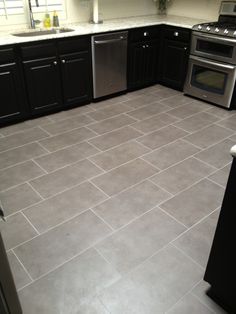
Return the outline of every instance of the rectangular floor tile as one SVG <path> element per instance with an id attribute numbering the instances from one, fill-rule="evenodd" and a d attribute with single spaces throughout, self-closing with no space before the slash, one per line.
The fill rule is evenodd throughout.
<path id="1" fill-rule="evenodd" d="M 112 195 L 118 193 L 127 188 L 142 181 L 158 172 L 158 170 L 150 165 L 144 161 L 139 159 L 130 162 L 126 164 L 112 170 L 93 179 L 92 182 L 101 189 L 107 194 L 111 196 Z"/>
<path id="2" fill-rule="evenodd" d="M 0 152 L 10 149 L 18 147 L 35 141 L 48 137 L 48 134 L 44 131 L 41 129 L 36 127 L 26 131 L 11 135 L 4 137 L 0 139 Z"/>
<path id="3" fill-rule="evenodd" d="M 191 102 L 191 103 L 186 104 L 182 106 L 172 109 L 169 112 L 168 110 L 168 114 L 170 114 L 178 118 L 179 118 L 183 119 L 198 113 L 202 111 L 206 110 L 208 109 L 204 107 L 194 103 L 195 102 Z"/>
<path id="4" fill-rule="evenodd" d="M 45 130 L 51 134 L 54 135 L 72 130 L 73 129 L 77 129 L 86 125 L 93 122 L 94 120 L 85 115 L 80 115 L 60 121 L 60 123 L 56 122 L 48 124 L 42 127 Z"/>
<path id="5" fill-rule="evenodd" d="M 74 144 L 79 143 L 95 136 L 97 134 L 84 127 L 78 129 L 67 132 L 62 134 L 56 135 L 44 140 L 40 141 L 41 144 L 47 149 L 51 152 L 61 149 Z"/>
<path id="6" fill-rule="evenodd" d="M 123 103 L 130 107 L 134 109 L 139 109 L 137 108 L 143 107 L 147 105 L 149 105 L 157 101 L 157 100 L 155 96 L 150 94 L 149 92 L 148 96 L 146 93 L 145 95 L 142 89 L 142 94 L 138 93 L 137 95 L 137 91 L 133 93 L 129 93 L 128 95 L 132 95 L 131 99 L 126 101 L 127 102 Z"/>
<path id="7" fill-rule="evenodd" d="M 0 228 L 3 239 L 6 249 L 7 250 L 8 250 L 20 244 L 25 241 L 29 240 L 38 234 L 36 232 L 30 224 L 21 213 L 17 213 L 15 214 L 10 216 L 6 218 L 6 222 L 4 222 L 0 221 Z"/>
<path id="8" fill-rule="evenodd" d="M 174 142 L 152 152 L 144 156 L 143 159 L 146 160 L 156 166 L 160 169 L 165 169 L 169 167 L 198 152 L 201 149 L 199 149 L 187 142 L 180 140 L 178 140 Z"/>
<path id="9" fill-rule="evenodd" d="M 34 204 L 42 200 L 42 199 L 27 183 L 23 183 L 23 184 L 7 190 L 3 192 L 0 192 L 0 198 L 2 206 L 3 207 L 5 216 L 7 216 L 15 212 Z"/>
<path id="10" fill-rule="evenodd" d="M 20 263 L 14 254 L 10 251 L 7 255 L 10 266 L 13 276 L 14 281 L 17 289 L 19 289 L 28 284 L 32 281 Z"/>
<path id="11" fill-rule="evenodd" d="M 137 266 L 183 232 L 185 228 L 159 209 L 155 208 L 127 226 L 99 243 L 96 246 L 99 251 L 120 273 L 123 273 L 131 270 Z"/>
<path id="12" fill-rule="evenodd" d="M 24 213 L 37 229 L 39 232 L 43 232 L 52 227 L 94 206 L 103 201 L 107 198 L 101 191 L 96 188 L 89 182 L 85 182 L 78 186 L 60 194 L 56 196 L 46 200 L 36 205 L 30 207 L 25 210 Z"/>
<path id="13" fill-rule="evenodd" d="M 121 129 L 113 131 L 109 133 L 102 135 L 96 137 L 96 138 L 89 140 L 89 142 L 96 146 L 98 148 L 102 150 L 106 150 L 126 142 L 132 139 L 133 139 L 137 138 L 143 134 L 140 132 L 128 126 L 126 126 Z"/>
<path id="14" fill-rule="evenodd" d="M 220 121 L 220 122 L 217 123 L 217 124 L 222 126 L 233 130 L 234 131 L 236 131 L 236 114 L 235 114 L 231 116 L 230 117 Z"/>
<path id="15" fill-rule="evenodd" d="M 233 134 L 233 131 L 231 131 L 216 125 L 212 125 L 210 126 L 205 128 L 201 130 L 191 134 L 186 137 L 185 140 L 189 141 L 189 142 L 202 148 L 206 148 L 212 145 L 217 143 Z"/>
<path id="16" fill-rule="evenodd" d="M 36 162 L 43 168 L 48 172 L 51 172 L 65 166 L 83 159 L 88 157 L 99 152 L 99 150 L 94 147 L 86 142 L 84 142 L 74 145 L 68 147 L 46 155 L 35 159 Z"/>
<path id="17" fill-rule="evenodd" d="M 103 109 L 97 110 L 86 115 L 97 121 L 100 121 L 111 117 L 128 111 L 131 109 L 123 103 L 116 103 L 118 104 L 107 107 Z"/>
<path id="18" fill-rule="evenodd" d="M 194 100 L 190 97 L 181 94 L 179 95 L 175 95 L 170 97 L 166 99 L 161 100 L 160 102 L 167 105 L 172 108 L 178 107 L 189 103 L 193 101 Z"/>
<path id="19" fill-rule="evenodd" d="M 134 123 L 132 126 L 138 130 L 139 130 L 144 133 L 147 133 L 152 132 L 170 124 L 174 123 L 174 122 L 178 121 L 178 119 L 172 116 L 165 113 L 161 113 L 161 114 L 154 115 L 153 117 Z"/>
<path id="20" fill-rule="evenodd" d="M 125 126 L 131 124 L 135 122 L 136 120 L 132 118 L 127 115 L 122 114 L 105 120 L 95 123 L 89 125 L 89 127 L 90 129 L 99 134 L 101 134 L 106 133 Z"/>
<path id="21" fill-rule="evenodd" d="M 158 114 L 166 111 L 169 110 L 169 107 L 163 104 L 156 102 L 138 109 L 128 112 L 129 113 L 127 114 L 136 119 L 142 120 L 150 117 L 156 114 Z"/>
<path id="22" fill-rule="evenodd" d="M 122 279 L 103 291 L 99 297 L 108 310 L 113 314 L 149 314 L 165 313 L 169 309 L 193 287 L 202 277 L 202 272 L 195 263 L 190 260 L 175 248 L 169 246 L 158 253 L 127 277 Z"/>
<path id="23" fill-rule="evenodd" d="M 48 152 L 39 145 L 40 144 L 34 143 L 30 143 L 32 144 L 27 144 L 23 146 L 1 153 L 0 154 L 0 169 L 15 165 L 15 164 L 26 161 L 33 158 L 44 154 Z"/>
<path id="24" fill-rule="evenodd" d="M 137 139 L 137 141 L 152 149 L 155 149 L 172 142 L 178 139 L 187 135 L 188 133 L 183 130 L 180 129 L 173 126 L 168 126 L 161 129 L 144 136 L 140 137 L 142 138 Z"/>
<path id="25" fill-rule="evenodd" d="M 93 298 L 93 299 L 86 303 L 81 306 L 76 314 L 110 314 L 105 308 L 102 303 L 98 298 Z"/>
<path id="26" fill-rule="evenodd" d="M 197 158 L 203 161 L 208 163 L 217 168 L 221 168 L 223 167 L 232 161 L 232 157 L 230 153 L 230 151 L 231 147 L 235 144 L 233 140 L 227 139 L 226 139 L 221 142 L 210 147 L 202 151 L 195 155 Z"/>
<path id="27" fill-rule="evenodd" d="M 172 166 L 166 170 L 162 171 L 150 179 L 159 186 L 164 189 L 173 194 L 176 194 L 192 185 L 201 179 L 209 175 L 215 171 L 215 168 L 211 166 L 201 162 L 196 159 L 191 157 L 180 163 L 176 165 Z"/>
<path id="28" fill-rule="evenodd" d="M 94 111 L 94 110 L 91 105 L 87 105 L 85 106 L 80 106 L 69 110 L 61 111 L 57 113 L 49 115 L 50 119 L 56 122 L 62 121 L 62 120 L 74 117 L 76 116 L 85 114 L 89 112 Z"/>
<path id="29" fill-rule="evenodd" d="M 91 249 L 61 267 L 55 271 L 37 281 L 20 291 L 19 296 L 23 308 L 24 314 L 40 313 L 41 314 L 49 314 L 69 313 L 74 314 L 81 313 L 80 309 L 87 301 L 95 298 L 95 294 L 99 293 L 102 289 L 108 287 L 120 277 L 117 273 L 95 250 Z M 92 313 L 104 314 L 107 312 L 83 312 L 83 314 Z"/>
<path id="30" fill-rule="evenodd" d="M 224 189 L 219 186 L 208 180 L 204 179 L 198 183 L 169 200 L 162 204 L 161 203 L 161 207 L 173 216 L 178 220 L 184 224 L 189 227 L 196 223 L 217 208 L 220 207 L 222 202 L 224 193 Z"/>
<path id="31" fill-rule="evenodd" d="M 215 182 L 223 186 L 223 187 L 227 187 L 226 186 L 229 176 L 231 165 L 230 163 L 229 165 L 228 165 L 209 176 L 209 180 L 210 179 Z"/>
<path id="32" fill-rule="evenodd" d="M 30 184 L 45 198 L 50 197 L 64 190 L 82 182 L 90 178 L 100 174 L 102 171 L 92 163 L 87 160 L 82 160 L 77 163 L 58 170 L 49 174 L 47 174 L 37 179 L 31 181 Z"/>
<path id="33" fill-rule="evenodd" d="M 43 175 L 45 172 L 38 166 L 32 161 L 27 161 L 25 162 L 15 166 L 13 166 L 4 170 L 0 170 L 0 191 L 3 190 L 7 189 L 13 186 Z"/>
<path id="34" fill-rule="evenodd" d="M 208 113 L 213 114 L 221 119 L 224 119 L 230 117 L 234 114 L 234 111 L 227 110 L 223 108 L 222 108 L 212 105 L 207 111 Z"/>
<path id="35" fill-rule="evenodd" d="M 150 151 L 149 149 L 136 142 L 131 141 L 121 145 L 104 152 L 98 154 L 89 158 L 92 161 L 105 170 L 109 170 L 122 164 L 139 157 Z"/>
<path id="36" fill-rule="evenodd" d="M 155 206 L 156 206 L 165 200 L 170 197 L 170 194 L 162 190 L 152 183 L 148 181 L 145 181 L 121 193 L 114 197 L 107 200 L 93 209 L 96 213 L 106 221 L 111 226 L 116 229 L 120 228 L 129 222 L 133 219 L 141 215 Z"/>
<path id="37" fill-rule="evenodd" d="M 152 91 L 152 93 L 155 97 L 156 95 L 156 100 L 159 101 L 163 99 L 166 99 L 175 95 L 176 96 L 181 94 L 180 92 L 173 89 L 162 86 L 162 87 L 155 91 Z"/>
<path id="38" fill-rule="evenodd" d="M 86 211 L 75 218 L 24 244 L 16 248 L 15 252 L 22 262 L 30 274 L 34 279 L 46 273 L 60 265 L 91 246 L 111 232 L 111 230 L 96 216 L 90 211 Z"/>
<path id="39" fill-rule="evenodd" d="M 205 269 L 206 268 L 212 244 L 216 226 L 218 221 L 219 211 L 213 213 L 204 220 L 189 230 L 174 242 L 173 244 L 179 248 L 192 258 L 198 263 Z"/>
<path id="40" fill-rule="evenodd" d="M 201 112 L 197 114 L 188 118 L 182 120 L 182 121 L 175 123 L 176 126 L 181 128 L 189 132 L 194 132 L 199 130 L 200 129 L 210 125 L 220 119 L 217 117 L 206 112 Z"/>

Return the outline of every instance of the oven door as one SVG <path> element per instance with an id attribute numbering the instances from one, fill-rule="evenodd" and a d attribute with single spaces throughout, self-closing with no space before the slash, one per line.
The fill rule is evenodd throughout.
<path id="1" fill-rule="evenodd" d="M 230 106 L 233 93 L 234 89 L 236 74 L 236 66 L 224 64 L 201 58 L 194 56 L 190 56 L 187 76 L 184 89 L 185 93 L 204 100 L 229 108 Z"/>
<path id="2" fill-rule="evenodd" d="M 216 60 L 232 64 L 236 64 L 236 39 L 225 38 L 220 36 L 216 36 L 208 34 L 205 34 L 197 32 L 192 32 L 191 54 L 198 56 Z"/>

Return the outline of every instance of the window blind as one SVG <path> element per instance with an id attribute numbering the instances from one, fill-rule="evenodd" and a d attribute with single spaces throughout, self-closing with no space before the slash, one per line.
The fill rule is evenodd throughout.
<path id="1" fill-rule="evenodd" d="M 23 1 L 21 0 L 0 0 L 0 16 L 5 16 L 17 14 L 21 14 L 24 12 L 23 5 Z"/>

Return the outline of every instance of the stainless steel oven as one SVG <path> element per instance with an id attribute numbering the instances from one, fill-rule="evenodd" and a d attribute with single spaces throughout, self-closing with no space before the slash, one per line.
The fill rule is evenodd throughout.
<path id="1" fill-rule="evenodd" d="M 184 91 L 188 94 L 214 103 L 225 107 L 230 108 L 230 106 L 233 94 L 236 76 L 236 65 L 227 64 L 196 56 L 191 55 L 189 61 L 188 72 L 185 84 Z"/>
<path id="2" fill-rule="evenodd" d="M 194 55 L 211 59 L 228 63 L 232 64 L 236 64 L 236 39 L 227 38 L 215 35 L 211 35 L 198 32 L 193 32 L 192 35 L 191 50 L 191 54 Z"/>

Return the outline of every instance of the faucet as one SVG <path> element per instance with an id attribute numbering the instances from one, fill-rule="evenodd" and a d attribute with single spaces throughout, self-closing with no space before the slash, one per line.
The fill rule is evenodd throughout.
<path id="1" fill-rule="evenodd" d="M 99 20 L 99 13 L 98 11 L 99 7 L 98 0 L 92 0 L 92 20 L 91 22 L 95 24 L 99 24 L 103 22 L 102 20 Z"/>
<path id="2" fill-rule="evenodd" d="M 35 20 L 33 14 L 31 0 L 28 0 L 29 12 L 30 23 L 30 27 L 31 29 L 35 29 L 36 24 L 39 24 L 40 22 L 39 20 Z M 36 6 L 39 7 L 39 3 L 38 0 L 35 0 Z"/>

